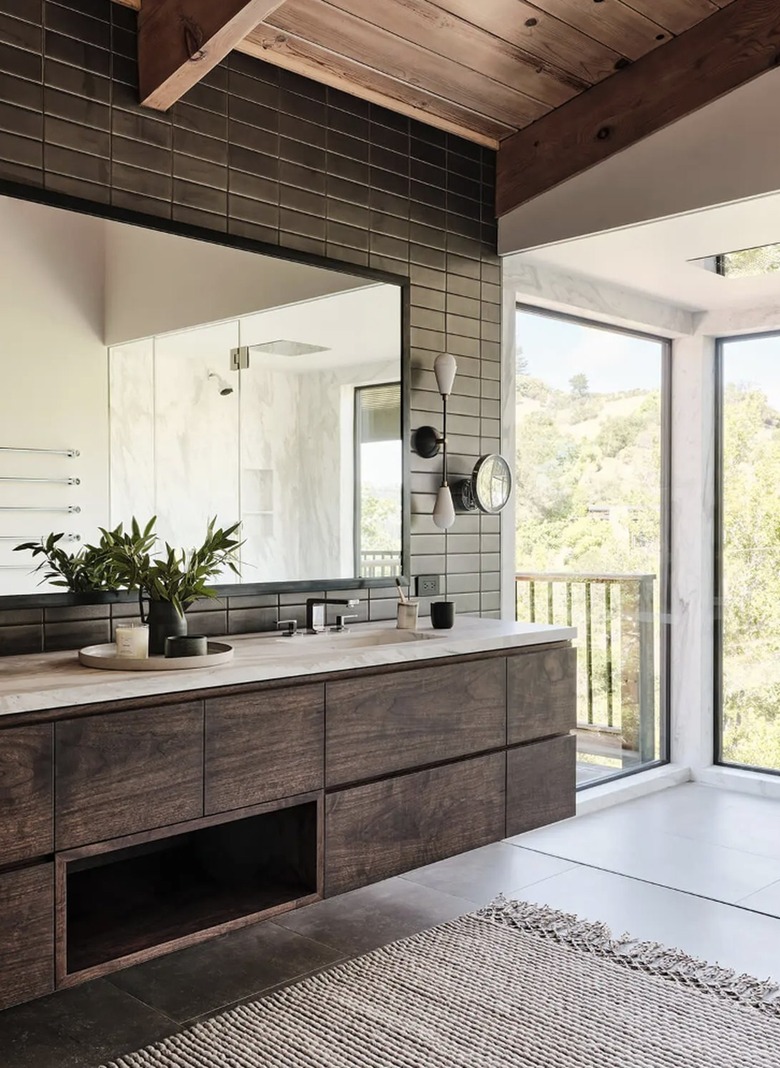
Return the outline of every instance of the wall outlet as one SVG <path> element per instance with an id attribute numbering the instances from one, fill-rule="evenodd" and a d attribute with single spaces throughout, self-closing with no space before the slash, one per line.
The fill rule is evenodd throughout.
<path id="1" fill-rule="evenodd" d="M 417 575 L 415 591 L 417 597 L 430 597 L 439 595 L 440 591 L 440 579 L 438 575 Z"/>

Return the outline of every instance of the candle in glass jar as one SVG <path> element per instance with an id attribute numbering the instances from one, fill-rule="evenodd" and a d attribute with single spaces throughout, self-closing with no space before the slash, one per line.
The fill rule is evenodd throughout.
<path id="1" fill-rule="evenodd" d="M 144 624 L 118 624 L 115 629 L 116 656 L 125 658 L 136 659 L 149 658 L 149 635 L 148 626 Z"/>

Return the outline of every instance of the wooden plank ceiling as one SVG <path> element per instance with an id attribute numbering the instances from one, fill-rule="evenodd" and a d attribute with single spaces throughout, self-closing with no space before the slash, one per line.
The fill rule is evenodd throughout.
<path id="1" fill-rule="evenodd" d="M 713 31 L 739 9 L 780 10 L 780 0 L 278 0 L 258 6 L 256 0 L 245 0 L 245 9 L 263 11 L 262 20 L 246 33 L 245 26 L 231 38 L 218 28 L 220 8 L 240 9 L 238 0 L 117 0 L 141 11 L 141 23 L 156 21 L 157 8 L 192 41 L 192 28 L 204 4 L 212 8 L 223 54 L 231 47 L 498 150 L 500 179 L 502 154 L 509 157 L 516 172 L 520 151 L 504 151 L 520 144 L 523 152 L 546 146 L 545 130 L 554 119 L 557 124 L 555 152 L 566 151 L 560 133 L 564 116 L 593 87 L 606 100 L 608 79 L 616 88 L 608 105 L 614 118 L 622 104 L 617 88 L 621 78 L 651 64 L 649 57 L 685 34 L 693 39 L 711 18 Z M 176 99 L 175 91 L 157 91 L 158 78 L 144 102 L 165 109 Z M 174 65 L 166 74 L 169 86 L 187 86 L 198 80 Z M 500 206 L 502 212 L 527 198 L 521 189 L 506 196 Z M 688 63 L 690 79 L 706 58 L 693 52 Z M 763 56 L 754 69 L 745 78 L 763 70 Z M 623 146 L 602 146 L 602 156 Z M 189 58 L 202 61 L 208 48 Z M 553 174 L 552 184 L 570 175 Z M 678 41 L 677 56 L 685 53 L 682 41 Z M 751 52 L 751 41 L 737 45 Z M 156 47 L 150 32 L 147 47 Z M 212 65 L 221 55 L 211 54 Z"/>
<path id="2" fill-rule="evenodd" d="M 496 149 L 501 141 L 711 15 L 731 0 L 452 0 L 285 0 L 244 38 L 237 48 L 261 59 L 379 103 Z M 139 10 L 142 0 L 126 0 Z"/>

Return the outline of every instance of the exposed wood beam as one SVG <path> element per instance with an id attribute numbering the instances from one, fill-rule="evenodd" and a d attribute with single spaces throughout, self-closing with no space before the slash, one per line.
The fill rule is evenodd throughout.
<path id="1" fill-rule="evenodd" d="M 775 0 L 734 0 L 696 26 L 503 141 L 497 157 L 497 212 L 499 216 L 691 113 L 780 63 L 780 4 Z"/>
<path id="2" fill-rule="evenodd" d="M 138 25 L 138 56 L 141 105 L 161 111 L 168 109 L 235 48 L 254 27 L 279 7 L 283 0 L 142 0 Z"/>

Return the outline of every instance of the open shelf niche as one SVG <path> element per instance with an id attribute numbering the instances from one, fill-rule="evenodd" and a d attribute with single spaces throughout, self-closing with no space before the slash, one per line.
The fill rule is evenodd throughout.
<path id="1" fill-rule="evenodd" d="M 236 921 L 299 902 L 318 893 L 317 832 L 317 802 L 312 800 L 291 806 L 114 849 L 65 861 L 66 975 L 71 975 Z"/>

